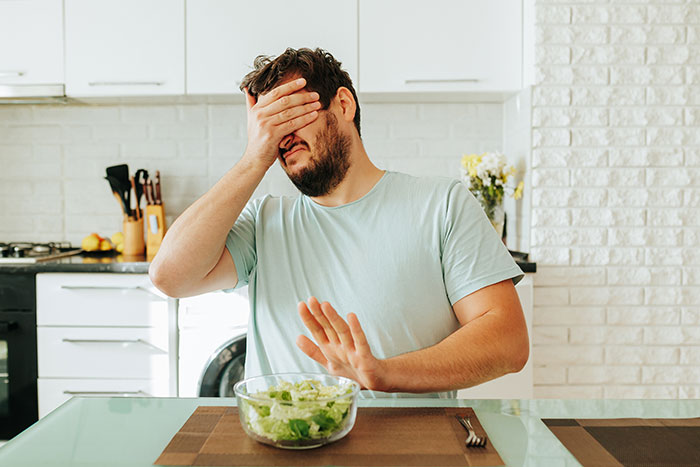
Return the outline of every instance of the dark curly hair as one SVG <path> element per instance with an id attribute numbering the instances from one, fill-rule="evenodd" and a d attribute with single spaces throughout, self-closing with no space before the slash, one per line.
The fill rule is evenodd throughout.
<path id="1" fill-rule="evenodd" d="M 356 104 L 354 123 L 359 135 L 360 131 L 360 108 L 356 93 L 349 75 L 346 71 L 341 68 L 341 64 L 328 52 L 319 48 L 312 50 L 308 48 L 293 49 L 288 47 L 285 52 L 275 58 L 263 55 L 258 56 L 254 61 L 254 69 L 245 76 L 240 85 L 240 89 L 248 88 L 248 93 L 257 100 L 259 95 L 271 91 L 284 78 L 291 75 L 297 74 L 306 79 L 306 90 L 318 92 L 320 102 L 324 110 L 328 109 L 331 99 L 336 95 L 338 88 L 345 87 L 351 92 Z"/>

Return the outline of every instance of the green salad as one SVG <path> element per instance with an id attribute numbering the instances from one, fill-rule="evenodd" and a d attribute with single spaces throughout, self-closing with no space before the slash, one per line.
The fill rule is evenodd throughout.
<path id="1" fill-rule="evenodd" d="M 326 438 L 342 428 L 352 402 L 352 397 L 342 398 L 331 401 L 326 400 L 352 393 L 352 385 L 348 384 L 327 386 L 323 385 L 318 381 L 309 379 L 296 383 L 283 381 L 265 391 L 249 394 L 256 399 L 266 399 L 262 401 L 243 400 L 241 409 L 245 411 L 245 420 L 252 432 L 274 441 L 293 441 Z"/>

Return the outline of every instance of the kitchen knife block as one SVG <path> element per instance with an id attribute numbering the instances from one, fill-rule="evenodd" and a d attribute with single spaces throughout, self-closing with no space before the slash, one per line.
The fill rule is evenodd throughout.
<path id="1" fill-rule="evenodd" d="M 147 240 L 146 245 L 147 259 L 151 259 L 155 256 L 159 249 L 166 231 L 165 223 L 164 204 L 160 204 L 158 205 L 148 205 L 146 208 L 146 214 L 145 218 L 147 222 Z"/>
<path id="2" fill-rule="evenodd" d="M 144 255 L 144 225 L 143 218 L 136 220 L 125 220 L 123 224 L 124 236 L 124 247 L 123 254 L 129 256 L 140 255 Z"/>

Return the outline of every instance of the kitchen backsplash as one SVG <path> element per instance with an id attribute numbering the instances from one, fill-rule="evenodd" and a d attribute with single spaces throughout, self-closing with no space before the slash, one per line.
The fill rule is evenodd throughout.
<path id="1" fill-rule="evenodd" d="M 588 398 L 700 398 L 700 129 L 700 5 L 697 1 L 593 2 L 550 0 L 536 3 L 536 84 L 533 90 L 532 255 L 538 264 L 534 295 L 534 373 L 536 397 Z"/>
<path id="2" fill-rule="evenodd" d="M 38 241 L 67 240 L 77 244 L 86 235 L 92 232 L 109 235 L 122 229 L 120 208 L 103 178 L 106 166 L 126 162 L 132 171 L 141 168 L 161 171 L 168 224 L 211 186 L 239 159 L 245 148 L 246 134 L 245 106 L 232 104 L 122 105 L 37 105 L 0 107 L 0 240 L 9 241 L 27 240 Z M 504 149 L 503 105 L 494 103 L 361 103 L 363 140 L 369 155 L 378 167 L 418 175 L 439 175 L 457 177 L 462 153 Z M 259 197 L 265 193 L 294 195 L 297 191 L 276 162 L 254 194 Z"/>

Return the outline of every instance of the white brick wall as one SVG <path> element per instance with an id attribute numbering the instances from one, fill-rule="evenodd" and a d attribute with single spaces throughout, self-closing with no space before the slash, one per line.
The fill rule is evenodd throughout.
<path id="1" fill-rule="evenodd" d="M 700 254 L 696 253 L 700 242 L 700 81 L 700 3 L 693 1 L 593 1 L 536 0 L 536 64 L 532 116 L 533 133 L 532 256 L 539 263 L 535 283 L 534 337 L 535 395 L 539 397 L 626 397 L 697 398 L 700 394 Z"/>
<path id="2" fill-rule="evenodd" d="M 139 168 L 161 171 L 168 224 L 219 179 L 239 158 L 245 149 L 246 139 L 245 109 L 243 105 L 186 104 L 160 105 L 123 105 L 50 105 L 0 106 L 0 241 L 30 240 L 35 241 L 68 240 L 78 245 L 82 238 L 94 231 L 106 236 L 121 230 L 119 207 L 103 177 L 107 166 L 127 162 L 132 172 Z M 462 153 L 504 149 L 503 105 L 492 103 L 413 104 L 361 103 L 363 139 L 368 153 L 379 167 L 419 175 L 440 175 L 458 177 Z M 276 163 L 255 193 L 295 194 L 296 190 Z"/>

